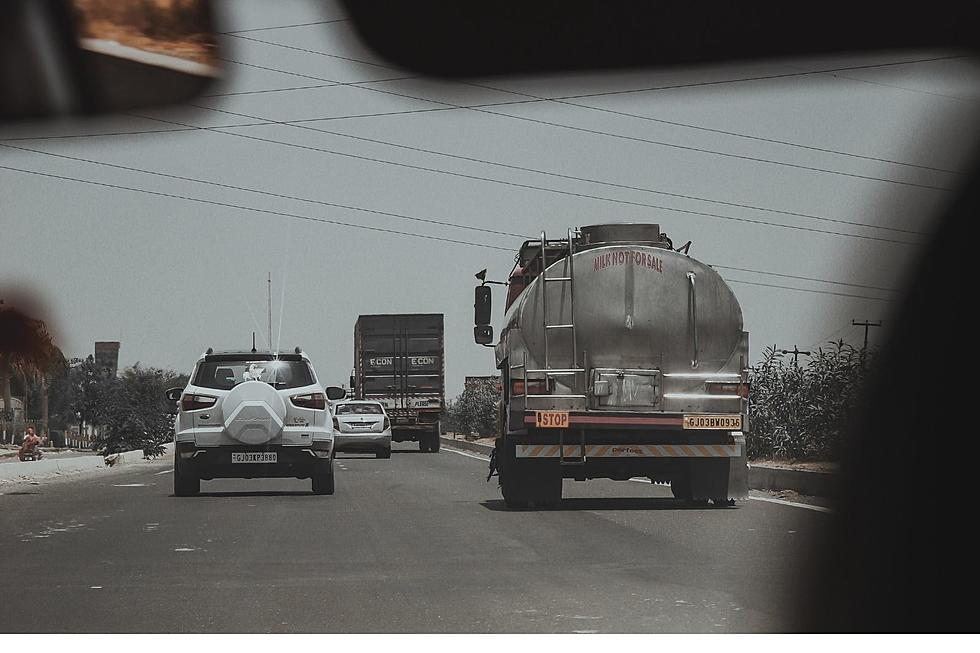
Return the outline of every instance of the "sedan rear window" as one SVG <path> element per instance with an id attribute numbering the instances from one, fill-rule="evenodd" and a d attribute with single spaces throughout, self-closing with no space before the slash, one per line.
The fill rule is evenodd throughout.
<path id="1" fill-rule="evenodd" d="M 368 403 L 370 404 L 340 404 L 335 407 L 335 415 L 380 415 L 384 413 L 380 404 Z"/>
<path id="2" fill-rule="evenodd" d="M 198 368 L 192 383 L 197 386 L 216 389 L 230 389 L 239 384 L 251 380 L 263 381 L 277 388 L 293 388 L 306 386 L 314 383 L 311 370 L 305 361 L 268 360 L 220 360 L 203 362 Z"/>

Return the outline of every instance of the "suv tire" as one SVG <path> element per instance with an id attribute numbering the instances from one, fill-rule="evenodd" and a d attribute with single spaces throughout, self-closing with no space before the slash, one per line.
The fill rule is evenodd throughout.
<path id="1" fill-rule="evenodd" d="M 183 470 L 179 462 L 179 455 L 175 461 L 173 476 L 174 484 L 174 495 L 178 497 L 197 496 L 200 492 L 200 478 L 192 475 Z"/>
<path id="2" fill-rule="evenodd" d="M 332 460 L 327 473 L 312 476 L 312 490 L 314 494 L 321 495 L 333 495 L 335 492 L 335 478 L 333 466 Z"/>

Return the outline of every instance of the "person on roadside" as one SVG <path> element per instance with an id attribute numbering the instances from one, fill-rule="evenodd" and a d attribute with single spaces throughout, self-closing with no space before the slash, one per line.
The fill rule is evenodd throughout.
<path id="1" fill-rule="evenodd" d="M 40 448 L 41 440 L 36 434 L 33 426 L 27 426 L 22 444 L 18 452 L 18 456 L 21 461 L 24 461 L 27 455 L 31 454 L 37 459 L 41 459 L 41 453 Z"/>

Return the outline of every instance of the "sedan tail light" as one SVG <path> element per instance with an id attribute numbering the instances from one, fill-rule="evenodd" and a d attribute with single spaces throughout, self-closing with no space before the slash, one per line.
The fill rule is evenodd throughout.
<path id="1" fill-rule="evenodd" d="M 383 426 L 382 430 L 388 430 L 390 427 L 390 420 L 386 415 L 383 422 Z"/>
<path id="2" fill-rule="evenodd" d="M 322 393 L 311 393 L 313 394 L 298 395 L 290 397 L 290 400 L 294 406 L 302 408 L 315 409 L 321 410 L 326 408 L 326 396 Z"/>
<path id="3" fill-rule="evenodd" d="M 181 398 L 180 406 L 183 411 L 189 411 L 202 409 L 211 407 L 215 405 L 217 398 L 212 396 L 191 394 L 184 394 Z"/>
<path id="4" fill-rule="evenodd" d="M 335 431 L 339 431 L 341 430 L 339 421 L 337 417 L 333 417 L 333 427 Z"/>

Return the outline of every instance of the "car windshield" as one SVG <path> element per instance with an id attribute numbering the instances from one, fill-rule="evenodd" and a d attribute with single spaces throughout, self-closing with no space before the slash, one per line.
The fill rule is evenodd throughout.
<path id="1" fill-rule="evenodd" d="M 380 404 L 372 403 L 366 404 L 341 404 L 336 407 L 335 414 L 340 415 L 380 415 L 384 413 Z"/>
<path id="2" fill-rule="evenodd" d="M 278 388 L 293 388 L 305 386 L 314 383 L 311 371 L 307 363 L 303 361 L 263 360 L 221 360 L 219 361 L 205 361 L 199 366 L 193 380 L 194 385 L 207 388 L 222 389 L 231 389 L 242 382 L 255 380 L 265 382 Z"/>

